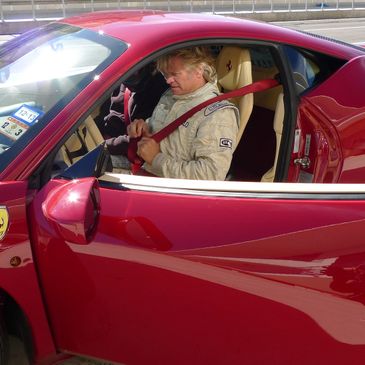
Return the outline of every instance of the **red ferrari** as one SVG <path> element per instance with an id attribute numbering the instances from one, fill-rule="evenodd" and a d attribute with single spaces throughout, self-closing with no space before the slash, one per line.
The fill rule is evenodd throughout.
<path id="1" fill-rule="evenodd" d="M 365 360 L 365 70 L 365 49 L 264 23 L 212 15 L 141 11 L 99 12 L 61 20 L 27 32 L 0 46 L 0 365 L 8 364 L 9 338 L 20 337 L 31 364 L 52 364 L 77 355 L 107 364 L 146 365 L 363 364 Z M 167 52 L 190 46 L 208 46 L 216 56 L 219 86 L 224 93 L 269 80 L 271 86 L 234 99 L 240 111 L 240 141 L 234 153 L 231 168 L 225 181 L 198 181 L 135 175 L 117 168 L 105 148 L 104 139 L 96 123 L 112 93 L 123 82 Z"/>

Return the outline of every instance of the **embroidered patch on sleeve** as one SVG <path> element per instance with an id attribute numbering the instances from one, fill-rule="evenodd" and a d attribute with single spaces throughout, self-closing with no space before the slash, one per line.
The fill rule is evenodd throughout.
<path id="1" fill-rule="evenodd" d="M 231 139 L 226 138 L 222 138 L 221 137 L 219 146 L 221 147 L 233 149 L 232 148 L 233 143 Z"/>

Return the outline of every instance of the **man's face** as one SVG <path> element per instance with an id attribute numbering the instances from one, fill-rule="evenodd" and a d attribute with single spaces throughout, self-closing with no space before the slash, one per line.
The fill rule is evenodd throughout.
<path id="1" fill-rule="evenodd" d="M 167 69 L 164 73 L 164 76 L 172 91 L 174 95 L 182 95 L 187 94 L 193 92 L 203 86 L 206 82 L 203 76 L 201 68 L 191 69 L 185 66 L 181 58 L 177 56 L 176 57 L 172 57 L 169 61 Z"/>

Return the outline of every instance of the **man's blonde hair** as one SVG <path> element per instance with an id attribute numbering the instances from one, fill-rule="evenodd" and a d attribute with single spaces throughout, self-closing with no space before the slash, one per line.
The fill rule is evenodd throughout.
<path id="1" fill-rule="evenodd" d="M 166 73 L 169 63 L 172 58 L 177 57 L 181 58 L 185 66 L 190 69 L 195 69 L 201 67 L 203 71 L 203 76 L 206 81 L 212 83 L 216 83 L 217 77 L 216 70 L 214 64 L 214 59 L 208 47 L 191 47 L 177 50 L 171 53 L 161 56 L 157 61 L 157 68 L 161 73 Z"/>

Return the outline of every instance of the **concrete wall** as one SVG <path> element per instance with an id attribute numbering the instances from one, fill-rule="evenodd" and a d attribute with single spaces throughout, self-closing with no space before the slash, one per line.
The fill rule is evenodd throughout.
<path id="1" fill-rule="evenodd" d="M 242 15 L 242 17 L 259 20 L 270 22 L 279 21 L 311 20 L 330 19 L 355 18 L 361 18 L 365 17 L 365 9 L 355 9 L 343 10 L 345 9 L 334 10 L 322 9 L 324 10 L 302 11 L 279 12 L 255 13 L 249 13 Z M 235 16 L 241 16 L 240 14 Z"/>
<path id="2" fill-rule="evenodd" d="M 311 20 L 328 19 L 357 18 L 361 18 L 365 17 L 365 9 L 347 9 L 349 10 L 341 9 L 317 9 L 319 10 L 297 11 L 285 11 L 263 12 L 259 12 L 239 14 L 229 14 L 232 16 L 258 20 L 270 22 L 279 21 Z M 38 26 L 48 23 L 50 21 L 44 20 L 28 21 L 4 21 L 0 22 L 0 34 L 4 35 L 13 34 L 19 34 Z"/>
<path id="3" fill-rule="evenodd" d="M 34 21 L 30 20 L 32 21 L 4 21 L 0 23 L 0 34 L 4 35 L 19 34 L 23 33 L 26 31 L 39 26 L 45 24 L 49 23 L 49 21 Z"/>

